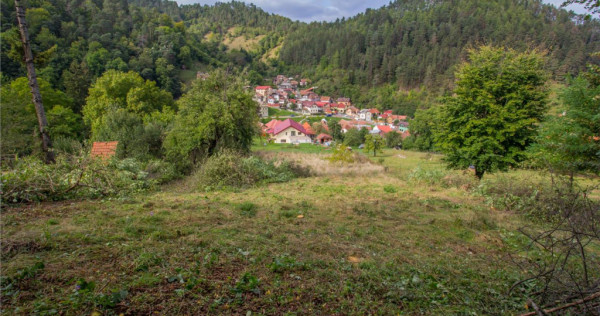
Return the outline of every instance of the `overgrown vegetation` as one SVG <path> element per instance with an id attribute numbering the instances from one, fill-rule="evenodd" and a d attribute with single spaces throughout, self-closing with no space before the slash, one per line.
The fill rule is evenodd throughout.
<path id="1" fill-rule="evenodd" d="M 237 151 L 225 150 L 214 155 L 203 161 L 197 171 L 192 175 L 191 180 L 194 186 L 202 190 L 208 190 L 228 188 L 243 188 L 266 183 L 277 183 L 286 182 L 298 176 L 297 171 L 293 164 L 284 160 L 276 163 L 275 161 L 266 161 L 256 156 L 245 156 Z"/>
<path id="2" fill-rule="evenodd" d="M 11 168 L 3 170 L 0 177 L 2 184 L 2 203 L 37 202 L 81 198 L 95 198 L 107 196 L 125 196 L 149 190 L 159 183 L 173 179 L 177 176 L 172 167 L 161 162 L 143 163 L 132 158 L 121 160 L 112 160 L 108 161 L 91 158 L 85 151 L 76 155 L 61 154 L 57 156 L 56 164 L 46 164 L 35 156 L 15 159 Z"/>

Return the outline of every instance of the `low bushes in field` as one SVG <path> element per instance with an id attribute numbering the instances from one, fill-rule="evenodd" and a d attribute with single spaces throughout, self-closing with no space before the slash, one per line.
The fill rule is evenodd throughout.
<path id="1" fill-rule="evenodd" d="M 282 161 L 276 162 L 263 159 L 257 156 L 245 156 L 234 151 L 224 151 L 208 158 L 203 162 L 192 176 L 192 181 L 197 188 L 204 189 L 219 189 L 229 187 L 248 187 L 259 184 L 286 182 L 302 174 L 297 167 L 292 163 L 287 161 Z"/>
<path id="2" fill-rule="evenodd" d="M 121 196 L 147 190 L 158 184 L 178 177 L 174 168 L 161 161 L 141 162 L 135 159 L 112 160 L 106 161 L 91 157 L 86 152 L 82 151 L 76 154 L 68 154 L 64 153 L 57 155 L 56 164 L 45 164 L 39 158 L 32 156 L 23 158 L 19 158 L 12 162 L 9 169 L 2 170 L 1 178 L 1 194 L 3 203 L 13 203 L 51 201 L 80 198 L 94 198 L 106 196 Z"/>

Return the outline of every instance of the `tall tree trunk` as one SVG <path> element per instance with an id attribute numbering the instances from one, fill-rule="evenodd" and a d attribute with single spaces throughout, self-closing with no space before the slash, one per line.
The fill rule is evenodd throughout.
<path id="1" fill-rule="evenodd" d="M 34 66 L 25 16 L 25 12 L 19 0 L 15 0 L 15 4 L 18 22 L 21 35 L 21 39 L 24 50 L 24 58 L 27 70 L 29 83 L 31 90 L 33 103 L 36 111 L 42 142 L 42 149 L 45 155 L 45 159 L 46 163 L 55 163 L 54 153 L 51 149 L 52 145 L 48 132 L 48 124 L 44 109 Z"/>

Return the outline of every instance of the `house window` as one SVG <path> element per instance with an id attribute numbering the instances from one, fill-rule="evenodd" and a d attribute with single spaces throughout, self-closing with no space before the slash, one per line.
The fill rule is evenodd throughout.
<path id="1" fill-rule="evenodd" d="M 291 131 L 291 136 L 296 136 L 295 133 L 295 131 Z"/>
<path id="2" fill-rule="evenodd" d="M 287 141 L 285 139 L 280 139 L 282 140 L 279 142 L 284 143 Z"/>
<path id="3" fill-rule="evenodd" d="M 287 136 L 288 134 L 286 131 L 285 135 Z"/>

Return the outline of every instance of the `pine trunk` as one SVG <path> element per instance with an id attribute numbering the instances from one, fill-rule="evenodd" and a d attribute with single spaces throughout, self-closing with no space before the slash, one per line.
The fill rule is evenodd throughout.
<path id="1" fill-rule="evenodd" d="M 21 5 L 20 0 L 15 0 L 15 4 L 18 22 L 21 35 L 21 39 L 24 50 L 24 58 L 28 75 L 29 85 L 31 89 L 33 102 L 36 111 L 42 143 L 42 149 L 44 153 L 46 163 L 52 163 L 55 161 L 54 154 L 51 149 L 51 141 L 48 132 L 48 124 L 43 105 L 39 87 L 33 61 L 33 56 L 31 50 L 25 15 L 25 11 Z"/>

